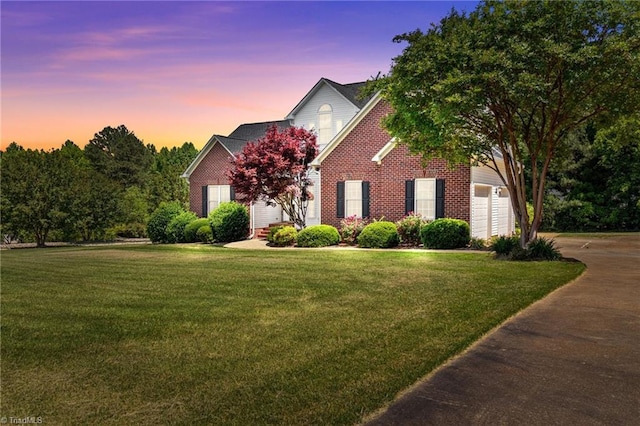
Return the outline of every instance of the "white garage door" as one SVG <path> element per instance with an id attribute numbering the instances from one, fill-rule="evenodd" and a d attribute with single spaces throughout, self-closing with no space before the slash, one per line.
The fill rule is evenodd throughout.
<path id="1" fill-rule="evenodd" d="M 474 189 L 472 203 L 472 209 L 471 232 L 472 236 L 478 238 L 486 239 L 490 237 L 491 229 L 491 199 L 492 187 L 483 185 L 474 185 Z"/>
<path id="2" fill-rule="evenodd" d="M 506 188 L 501 188 L 498 195 L 497 202 L 498 205 L 497 210 L 497 235 L 507 235 L 511 234 L 511 225 L 510 204 L 509 193 Z"/>

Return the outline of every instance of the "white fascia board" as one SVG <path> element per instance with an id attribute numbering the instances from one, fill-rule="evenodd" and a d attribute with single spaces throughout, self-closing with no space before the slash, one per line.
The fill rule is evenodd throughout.
<path id="1" fill-rule="evenodd" d="M 397 139 L 398 138 L 394 137 L 377 153 L 372 159 L 372 161 L 378 163 L 376 164 L 380 165 L 382 161 L 397 145 Z"/>
<path id="2" fill-rule="evenodd" d="M 189 180 L 190 176 L 200 163 L 206 156 L 208 154 L 215 144 L 219 142 L 217 136 L 219 136 L 214 134 L 205 145 L 185 171 L 180 177 Z M 234 157 L 235 157 L 222 143 L 221 145 Z"/>
<path id="3" fill-rule="evenodd" d="M 382 99 L 379 91 L 368 102 L 327 145 L 320 153 L 310 164 L 311 167 L 320 167 L 321 163 L 344 139 L 362 120 L 373 108 Z"/>

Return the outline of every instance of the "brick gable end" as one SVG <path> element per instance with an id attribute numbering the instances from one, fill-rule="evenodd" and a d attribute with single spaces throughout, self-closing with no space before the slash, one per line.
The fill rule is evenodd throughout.
<path id="1" fill-rule="evenodd" d="M 202 192 L 201 187 L 209 185 L 228 185 L 229 181 L 225 175 L 225 172 L 230 169 L 233 157 L 229 153 L 220 143 L 216 143 L 202 160 L 191 174 L 189 181 L 190 189 L 190 209 L 201 217 L 203 217 L 202 206 Z"/>
<path id="2" fill-rule="evenodd" d="M 445 180 L 445 217 L 458 218 L 470 222 L 470 166 L 461 165 L 454 169 L 448 168 L 445 160 L 439 159 L 431 160 L 424 169 L 419 157 L 410 155 L 408 148 L 403 145 L 398 145 L 378 164 L 371 159 L 392 139 L 389 133 L 382 128 L 381 120 L 392 111 L 389 104 L 381 100 L 323 161 L 321 165 L 322 197 L 321 217 L 323 223 L 339 227 L 340 220 L 337 216 L 336 182 L 350 180 L 370 181 L 370 214 L 372 218 L 383 218 L 390 221 L 397 221 L 405 215 L 405 181 L 417 178 L 436 178 Z"/>

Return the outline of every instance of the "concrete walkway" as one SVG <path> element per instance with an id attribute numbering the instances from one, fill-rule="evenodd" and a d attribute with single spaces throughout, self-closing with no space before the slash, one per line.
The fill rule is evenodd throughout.
<path id="1" fill-rule="evenodd" d="M 476 344 L 464 354 L 448 363 L 397 399 L 391 406 L 367 424 L 371 426 L 386 425 L 640 425 L 640 233 L 591 239 L 586 237 L 555 239 L 564 256 L 580 259 L 588 266 L 587 272 L 572 283 L 558 290 L 505 323 Z"/>

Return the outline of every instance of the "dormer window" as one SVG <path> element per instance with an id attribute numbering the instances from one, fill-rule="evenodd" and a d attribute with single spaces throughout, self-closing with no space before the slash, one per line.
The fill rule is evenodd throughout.
<path id="1" fill-rule="evenodd" d="M 323 104 L 318 110 L 318 145 L 323 145 L 328 144 L 333 136 L 332 131 L 332 109 L 331 105 L 327 104 Z"/>

